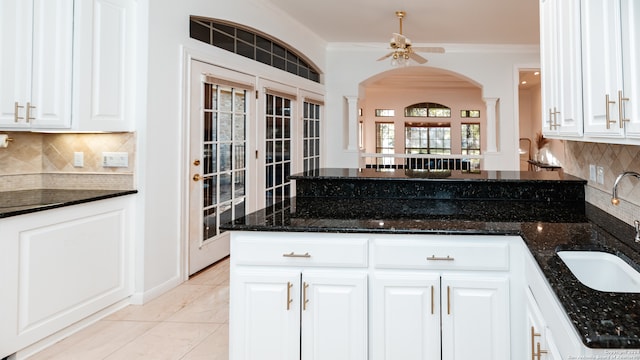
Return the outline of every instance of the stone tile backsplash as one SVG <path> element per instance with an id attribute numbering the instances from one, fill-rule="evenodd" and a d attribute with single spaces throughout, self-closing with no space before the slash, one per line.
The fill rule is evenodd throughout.
<path id="1" fill-rule="evenodd" d="M 96 189 L 134 189 L 134 174 L 136 143 L 135 133 L 111 133 L 99 134 L 53 133 L 9 132 L 9 136 L 13 139 L 8 148 L 0 148 L 0 191 L 20 190 L 38 188 L 54 188 L 58 189 L 71 188 Z M 125 168 L 117 167 L 102 167 L 102 152 L 127 152 L 129 156 L 129 166 Z M 74 167 L 74 152 L 84 152 L 84 167 Z"/>
<path id="2" fill-rule="evenodd" d="M 564 171 L 572 175 L 589 180 L 589 165 L 603 166 L 604 172 L 604 184 L 599 184 L 593 181 L 588 181 L 586 192 L 586 201 L 598 207 L 629 224 L 633 224 L 633 220 L 640 219 L 640 181 L 634 177 L 625 177 L 618 186 L 618 196 L 621 200 L 620 205 L 615 206 L 610 203 L 613 185 L 617 176 L 624 171 L 633 171 L 640 172 L 640 146 L 570 141 L 565 141 L 565 160 L 563 164 Z"/>

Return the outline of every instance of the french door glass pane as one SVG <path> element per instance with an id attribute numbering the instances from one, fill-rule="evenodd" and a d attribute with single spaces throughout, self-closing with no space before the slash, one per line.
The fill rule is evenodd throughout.
<path id="1" fill-rule="evenodd" d="M 247 103 L 248 99 L 246 90 L 210 83 L 204 83 L 203 130 L 202 134 L 203 144 L 203 203 L 203 241 L 220 234 L 219 225 L 245 215 L 246 175 L 246 139 Z"/>
<path id="2" fill-rule="evenodd" d="M 265 185 L 266 189 L 265 196 L 266 205 L 268 206 L 281 201 L 290 196 L 290 190 L 285 190 L 289 185 L 288 175 L 290 175 L 291 151 L 291 108 L 292 100 L 284 97 L 275 95 L 267 94 L 265 109 L 266 113 L 265 120 Z"/>
<path id="3" fill-rule="evenodd" d="M 320 162 L 320 120 L 320 105 L 308 102 L 304 102 L 303 121 L 303 171 L 318 169 Z"/>

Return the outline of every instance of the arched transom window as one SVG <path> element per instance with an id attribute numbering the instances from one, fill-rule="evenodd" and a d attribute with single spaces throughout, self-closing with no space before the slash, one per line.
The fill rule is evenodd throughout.
<path id="1" fill-rule="evenodd" d="M 447 118 L 451 117 L 451 109 L 445 105 L 434 103 L 428 103 L 419 103 L 408 106 L 405 109 L 405 117 L 426 117 Z"/>
<path id="2" fill-rule="evenodd" d="M 235 23 L 213 19 L 190 16 L 190 37 L 203 42 L 279 69 L 315 82 L 320 82 L 319 70 L 315 67 L 294 49 L 287 45 L 255 30 Z"/>

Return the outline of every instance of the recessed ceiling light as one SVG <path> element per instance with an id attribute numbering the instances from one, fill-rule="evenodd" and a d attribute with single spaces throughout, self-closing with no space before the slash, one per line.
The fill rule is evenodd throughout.
<path id="1" fill-rule="evenodd" d="M 534 72 L 534 75 L 538 76 L 540 73 L 541 72 L 538 71 Z"/>
<path id="2" fill-rule="evenodd" d="M 524 81 L 524 80 L 520 83 L 523 85 L 527 84 L 527 81 Z"/>

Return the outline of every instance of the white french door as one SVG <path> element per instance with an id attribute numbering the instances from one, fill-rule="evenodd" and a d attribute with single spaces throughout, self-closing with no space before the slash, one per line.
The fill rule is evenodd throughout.
<path id="1" fill-rule="evenodd" d="M 191 71 L 190 108 L 189 124 L 190 132 L 189 155 L 190 166 L 188 219 L 189 227 L 189 275 L 193 274 L 229 254 L 229 236 L 219 230 L 219 225 L 244 216 L 247 211 L 248 173 L 247 159 L 249 118 L 252 112 L 253 78 L 242 74 L 197 61 L 192 61 Z"/>
<path id="2" fill-rule="evenodd" d="M 291 175 L 292 159 L 292 152 L 295 153 L 292 141 L 293 139 L 292 126 L 294 125 L 292 117 L 296 110 L 293 107 L 295 103 L 295 96 L 267 92 L 265 95 L 265 170 L 265 205 L 270 206 L 276 203 L 283 201 L 291 196 L 291 182 L 287 177 Z"/>

